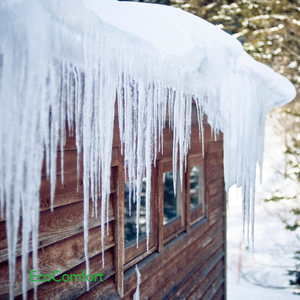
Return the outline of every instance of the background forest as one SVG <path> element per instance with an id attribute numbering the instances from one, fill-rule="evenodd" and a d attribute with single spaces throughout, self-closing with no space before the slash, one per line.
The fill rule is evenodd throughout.
<path id="1" fill-rule="evenodd" d="M 298 92 L 295 100 L 284 107 L 271 111 L 271 118 L 275 119 L 276 126 L 275 130 L 278 135 L 284 136 L 285 150 L 285 162 L 284 169 L 275 170 L 283 175 L 285 179 L 289 179 L 296 187 L 292 192 L 286 188 L 276 188 L 270 191 L 270 196 L 264 200 L 266 205 L 277 203 L 276 208 L 270 211 L 280 219 L 287 230 L 295 232 L 299 242 L 299 251 L 295 251 L 295 268 L 287 271 L 294 279 L 290 281 L 290 285 L 300 288 L 300 237 L 297 233 L 300 223 L 300 97 L 300 0 L 242 0 L 238 1 L 222 0 L 174 0 L 148 0 L 136 2 L 148 2 L 164 4 L 175 6 L 194 14 L 212 23 L 238 39 L 249 54 L 257 60 L 269 66 L 274 70 L 288 78 L 295 86 Z"/>

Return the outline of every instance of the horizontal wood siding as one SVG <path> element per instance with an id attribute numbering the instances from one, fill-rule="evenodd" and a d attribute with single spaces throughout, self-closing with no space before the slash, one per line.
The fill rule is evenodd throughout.
<path id="1" fill-rule="evenodd" d="M 81 274 L 86 268 L 84 249 L 83 220 L 83 175 L 82 154 L 80 161 L 80 175 L 77 181 L 77 155 L 75 138 L 67 135 L 67 141 L 64 150 L 64 184 L 61 183 L 61 175 L 60 150 L 57 156 L 57 177 L 53 209 L 51 213 L 50 192 L 50 183 L 46 175 L 46 165 L 44 160 L 42 171 L 42 179 L 40 193 L 40 213 L 38 255 L 39 274 L 51 274 L 58 269 L 62 273 L 55 277 L 58 281 L 65 274 Z M 109 202 L 109 222 L 108 226 L 109 234 L 104 236 L 104 258 L 105 264 L 103 269 L 102 262 L 101 231 L 101 190 L 99 193 L 97 218 L 92 216 L 93 206 L 92 200 L 89 204 L 89 240 L 90 274 L 97 274 L 102 273 L 104 282 L 97 281 L 90 284 L 91 291 L 97 285 L 98 295 L 117 293 L 115 279 L 114 250 L 116 243 L 115 239 L 116 209 L 114 202 L 117 195 L 119 155 L 119 141 L 118 126 L 115 126 L 111 168 L 111 192 Z M 66 282 L 61 280 L 60 282 L 38 282 L 38 299 L 74 299 L 85 293 L 87 289 L 85 282 Z M 0 299 L 8 299 L 9 285 L 8 256 L 6 234 L 5 217 L 0 222 Z M 14 294 L 18 299 L 22 299 L 22 286 L 21 247 L 22 217 L 21 217 L 16 254 L 16 277 Z M 32 253 L 29 253 L 28 274 L 28 299 L 33 299 L 33 282 L 29 282 L 29 271 L 33 270 L 32 259 Z M 110 282 L 114 282 L 113 287 L 109 293 L 107 289 L 112 286 Z M 32 250 L 30 240 L 30 252 Z"/>
<path id="2" fill-rule="evenodd" d="M 141 275 L 140 293 L 141 299 L 225 299 L 225 235 L 224 186 L 223 163 L 223 137 L 221 133 L 217 142 L 213 141 L 209 125 L 205 125 L 205 166 L 206 172 L 205 176 L 206 190 L 206 217 L 191 227 L 190 232 L 184 232 L 164 246 L 161 253 L 155 252 L 138 264 Z M 125 296 L 121 299 L 132 299 L 136 288 L 136 275 L 134 269 L 132 268 L 125 272 L 124 285 Z M 192 147 L 189 153 L 192 155 L 202 153 L 202 145 L 199 139 L 198 127 L 192 126 Z M 164 153 L 164 157 L 168 157 L 169 153 Z M 172 142 L 171 138 L 166 138 Z"/>
<path id="3" fill-rule="evenodd" d="M 123 158 L 120 152 L 120 143 L 117 116 L 115 122 L 111 169 L 111 191 L 109 203 L 109 219 L 106 225 L 110 233 L 104 237 L 104 258 L 101 251 L 101 190 L 99 193 L 97 218 L 92 216 L 93 204 L 90 200 L 89 213 L 89 254 L 90 274 L 103 274 L 102 280 L 90 282 L 90 288 L 87 292 L 86 283 L 80 281 L 38 282 L 38 299 L 133 299 L 137 281 L 134 264 L 138 263 L 141 275 L 140 294 L 142 299 L 225 299 L 225 253 L 224 224 L 225 220 L 224 207 L 223 146 L 223 134 L 215 142 L 209 125 L 204 122 L 204 134 L 205 206 L 203 210 L 205 214 L 191 223 L 190 217 L 179 230 L 170 234 L 168 239 L 163 240 L 163 222 L 157 222 L 157 243 L 150 250 L 149 254 L 145 253 L 127 263 L 124 248 L 124 207 L 124 181 Z M 57 159 L 57 177 L 53 209 L 51 213 L 50 192 L 50 183 L 46 175 L 46 166 L 44 161 L 40 194 L 40 216 L 38 249 L 39 273 L 51 274 L 58 269 L 62 273 L 55 277 L 58 281 L 65 274 L 81 274 L 86 268 L 84 249 L 83 222 L 83 176 L 82 153 L 80 155 L 80 175 L 77 179 L 77 151 L 74 137 L 69 137 L 67 132 L 66 144 L 64 148 L 64 183 L 61 182 L 60 150 Z M 8 275 L 8 257 L 5 221 L 5 217 L 0 220 L 0 299 L 8 299 L 9 286 Z M 22 299 L 21 237 L 22 227 L 22 217 L 21 219 L 16 254 L 16 272 L 15 293 L 16 299 Z M 189 154 L 193 159 L 202 156 L 202 143 L 199 137 L 199 130 L 195 110 L 193 110 L 192 123 L 191 148 Z M 164 130 L 163 155 L 160 151 L 157 156 L 157 166 L 162 166 L 160 159 L 172 158 L 173 134 L 167 126 Z M 29 272 L 32 268 L 32 254 L 30 251 L 28 269 L 28 299 L 33 299 L 33 283 L 29 281 Z M 155 168 L 154 176 L 158 178 L 159 170 Z M 158 194 L 158 186 L 153 191 Z M 157 210 L 161 209 L 156 201 Z M 105 262 L 104 268 L 102 264 L 103 257 Z"/>

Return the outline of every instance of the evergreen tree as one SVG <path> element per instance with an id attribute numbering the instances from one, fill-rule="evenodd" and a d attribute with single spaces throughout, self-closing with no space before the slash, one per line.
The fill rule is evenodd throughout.
<path id="1" fill-rule="evenodd" d="M 208 0 L 199 0 L 181 1 L 171 1 L 173 5 L 197 15 L 221 28 L 241 41 L 245 50 L 258 61 L 268 65 L 277 72 L 287 77 L 295 86 L 300 93 L 300 0 L 241 0 L 237 1 L 221 0 L 212 1 Z"/>

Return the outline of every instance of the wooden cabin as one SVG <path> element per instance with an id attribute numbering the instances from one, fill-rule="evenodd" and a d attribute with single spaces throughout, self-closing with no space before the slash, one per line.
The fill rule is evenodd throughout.
<path id="1" fill-rule="evenodd" d="M 90 274 L 102 274 L 90 282 L 90 290 L 87 291 L 86 282 L 65 280 L 73 274 L 82 274 L 86 268 L 84 252 L 83 219 L 83 200 L 82 165 L 79 181 L 79 191 L 77 191 L 77 152 L 74 137 L 68 137 L 64 150 L 64 185 L 61 184 L 60 151 L 57 158 L 57 180 L 53 213 L 50 208 L 50 182 L 46 178 L 45 165 L 43 169 L 42 182 L 40 192 L 40 215 L 38 253 L 40 274 L 55 274 L 56 281 L 45 278 L 38 283 L 38 299 L 132 299 L 137 287 L 137 276 L 135 270 L 136 263 L 141 274 L 140 299 L 212 299 L 217 300 L 226 298 L 226 213 L 223 170 L 223 136 L 221 132 L 216 142 L 212 136 L 210 126 L 204 122 L 204 144 L 205 154 L 203 158 L 195 105 L 193 103 L 191 146 L 188 156 L 187 169 L 182 187 L 178 186 L 176 195 L 174 196 L 172 164 L 173 135 L 167 124 L 164 131 L 163 154 L 159 151 L 156 163 L 152 171 L 151 206 L 151 231 L 148 253 L 146 247 L 143 195 L 141 211 L 139 248 L 136 247 L 135 218 L 135 205 L 133 204 L 131 217 L 128 211 L 128 184 L 125 180 L 124 160 L 121 154 L 117 114 L 115 118 L 114 133 L 111 167 L 111 188 L 108 230 L 110 234 L 105 236 L 105 265 L 103 269 L 100 236 L 100 203 L 98 207 L 98 218 L 92 217 L 92 201 L 90 205 L 89 238 Z M 0 299 L 9 299 L 8 261 L 5 219 L 0 220 Z M 20 228 L 17 250 L 15 291 L 16 299 L 22 299 L 21 254 L 21 230 Z M 28 299 L 33 299 L 33 283 L 29 279 L 32 268 L 32 258 L 30 254 L 28 269 Z"/>

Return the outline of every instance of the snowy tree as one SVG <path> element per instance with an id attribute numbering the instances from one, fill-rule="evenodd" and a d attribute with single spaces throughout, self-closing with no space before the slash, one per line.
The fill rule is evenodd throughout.
<path id="1" fill-rule="evenodd" d="M 214 1 L 204 0 L 194 0 L 188 1 L 178 0 L 172 2 L 172 4 L 199 16 L 207 20 L 231 34 L 242 42 L 245 50 L 257 60 L 272 67 L 275 71 L 285 76 L 292 81 L 299 93 L 300 89 L 300 4 L 299 0 L 244 0 L 237 1 L 219 0 Z"/>
<path id="2" fill-rule="evenodd" d="M 170 5 L 170 0 L 130 0 L 129 1 L 138 2 L 152 3 L 161 4 Z M 127 1 L 129 0 L 119 0 L 120 1 Z"/>

